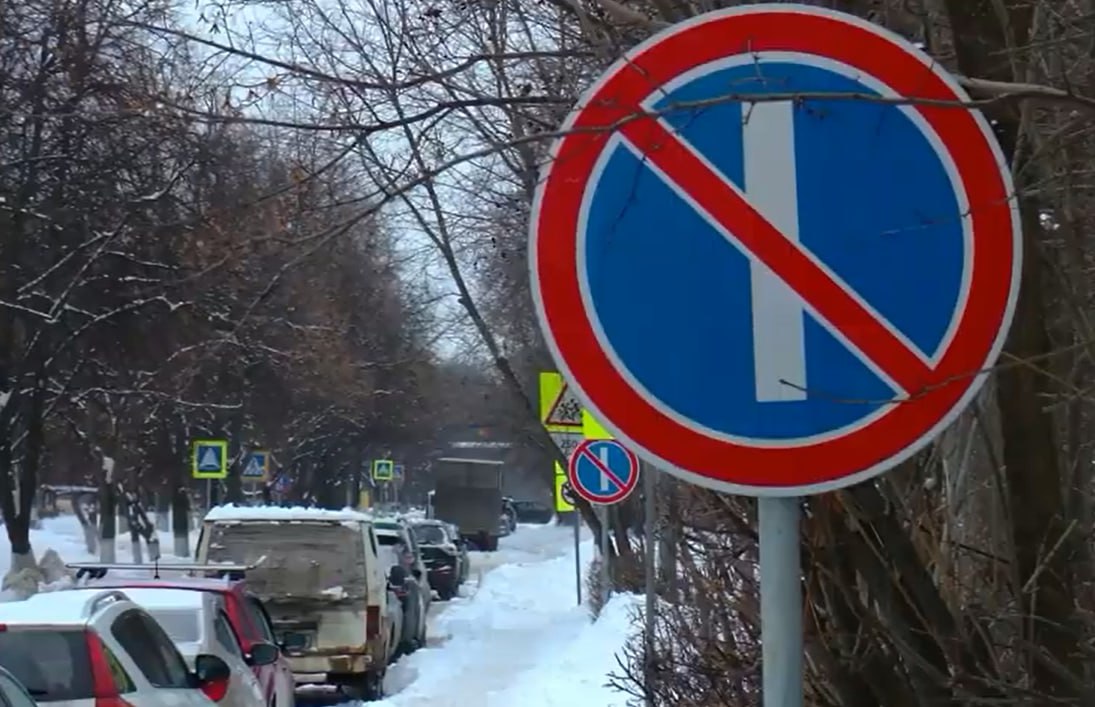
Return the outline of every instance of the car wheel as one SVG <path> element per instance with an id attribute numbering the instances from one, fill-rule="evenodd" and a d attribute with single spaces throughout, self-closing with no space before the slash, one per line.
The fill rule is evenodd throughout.
<path id="1" fill-rule="evenodd" d="M 344 692 L 352 699 L 364 701 L 375 701 L 383 699 L 383 683 L 385 671 L 366 673 L 352 684 L 344 687 Z"/>

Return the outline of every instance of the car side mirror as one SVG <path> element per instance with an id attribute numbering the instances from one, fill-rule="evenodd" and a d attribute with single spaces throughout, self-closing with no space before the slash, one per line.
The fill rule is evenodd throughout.
<path id="1" fill-rule="evenodd" d="M 266 642 L 257 642 L 251 646 L 251 650 L 246 657 L 246 661 L 248 665 L 256 667 L 270 665 L 276 662 L 280 656 L 280 650 L 274 644 Z"/>
<path id="2" fill-rule="evenodd" d="M 198 654 L 195 659 L 195 669 L 193 674 L 197 685 L 208 698 L 215 702 L 219 702 L 227 693 L 231 676 L 231 670 L 224 660 L 214 655 L 206 654 Z"/>
<path id="3" fill-rule="evenodd" d="M 304 650 L 308 644 L 308 636 L 302 633 L 290 632 L 283 635 L 280 644 L 281 649 L 287 652 L 299 652 Z"/>

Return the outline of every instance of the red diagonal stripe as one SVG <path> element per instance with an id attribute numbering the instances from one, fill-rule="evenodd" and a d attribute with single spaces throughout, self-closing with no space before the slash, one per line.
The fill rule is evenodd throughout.
<path id="1" fill-rule="evenodd" d="M 737 240 L 754 257 L 765 265 L 801 297 L 826 321 L 909 395 L 922 390 L 933 381 L 933 371 L 921 358 L 803 252 L 798 245 L 787 238 L 748 203 L 745 196 L 703 161 L 679 138 L 655 118 L 627 120 L 620 130 L 633 146 Z"/>
<path id="2" fill-rule="evenodd" d="M 582 454 L 586 456 L 600 471 L 618 485 L 619 489 L 622 490 L 626 488 L 625 482 L 618 477 L 607 465 L 602 463 L 598 457 L 594 455 L 587 448 L 582 450 Z"/>

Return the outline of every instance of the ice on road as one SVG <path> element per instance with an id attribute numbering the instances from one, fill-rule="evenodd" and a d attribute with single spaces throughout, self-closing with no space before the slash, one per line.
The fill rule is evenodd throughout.
<path id="1" fill-rule="evenodd" d="M 552 526 L 522 526 L 511 536 L 502 539 L 499 552 L 478 554 L 473 563 L 485 569 L 477 585 L 468 588 L 469 597 L 456 599 L 436 616 L 431 629 L 431 646 L 403 659 L 389 670 L 387 685 L 390 697 L 372 705 L 388 707 L 625 707 L 626 696 L 606 686 L 609 674 L 619 669 L 616 658 L 630 630 L 630 616 L 637 599 L 623 596 L 614 600 L 597 623 L 591 622 L 588 607 L 576 605 L 572 528 Z M 592 558 L 593 546 L 588 539 L 581 544 L 583 566 Z"/>

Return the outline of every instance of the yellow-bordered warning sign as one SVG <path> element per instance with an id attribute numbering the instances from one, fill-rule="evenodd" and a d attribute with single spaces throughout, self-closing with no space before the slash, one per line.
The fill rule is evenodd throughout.
<path id="1" fill-rule="evenodd" d="M 569 502 L 565 495 L 570 487 L 564 488 L 567 484 L 567 476 L 561 465 L 555 463 L 555 512 L 570 512 L 575 510 L 574 506 Z"/>
<path id="2" fill-rule="evenodd" d="M 565 432 L 582 433 L 582 405 L 563 379 L 561 374 L 554 372 L 540 372 L 539 379 L 540 419 L 549 432 Z"/>
<path id="3" fill-rule="evenodd" d="M 613 435 L 586 410 L 582 409 L 582 428 L 584 439 L 615 439 Z"/>

